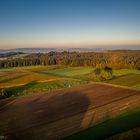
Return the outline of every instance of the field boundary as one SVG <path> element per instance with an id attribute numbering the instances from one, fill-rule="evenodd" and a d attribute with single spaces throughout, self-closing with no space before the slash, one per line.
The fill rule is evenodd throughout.
<path id="1" fill-rule="evenodd" d="M 107 85 L 115 87 L 120 87 L 121 88 L 133 90 L 138 91 L 140 91 L 139 89 L 132 87 L 125 86 L 113 84 L 104 82 L 92 82 L 95 84 L 100 84 Z"/>

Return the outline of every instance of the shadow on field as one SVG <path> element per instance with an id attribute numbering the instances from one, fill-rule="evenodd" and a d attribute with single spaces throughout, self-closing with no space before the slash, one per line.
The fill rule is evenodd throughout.
<path id="1" fill-rule="evenodd" d="M 81 93 L 76 93 L 62 90 L 60 91 L 54 92 L 51 94 L 42 94 L 31 96 L 27 96 L 19 98 L 12 99 L 12 102 L 9 98 L 9 102 L 6 100 L 4 105 L 4 101 L 0 110 L 0 123 L 1 124 L 0 131 L 0 135 L 4 136 L 7 140 L 13 140 L 17 139 L 24 140 L 30 139 L 31 140 L 35 140 L 42 139 L 40 140 L 53 139 L 61 139 L 74 133 L 77 132 L 82 129 L 81 126 L 82 122 L 87 111 L 90 103 L 88 97 Z M 7 118 L 8 115 L 8 120 Z"/>
<path id="2" fill-rule="evenodd" d="M 23 75 L 21 75 L 9 78 L 5 79 L 0 81 L 0 83 L 4 83 L 9 82 L 13 80 L 16 80 L 17 79 L 25 76 L 25 74 Z"/>
<path id="3" fill-rule="evenodd" d="M 6 89 L 5 90 L 3 94 L 4 95 L 0 97 L 2 99 L 3 98 L 7 98 L 12 96 L 16 97 L 14 96 L 18 96 L 21 92 L 21 94 L 25 92 L 23 91 L 25 91 L 31 88 L 38 83 L 36 81 L 32 81 L 34 82 L 31 82 L 27 84 L 21 86 L 13 87 Z"/>

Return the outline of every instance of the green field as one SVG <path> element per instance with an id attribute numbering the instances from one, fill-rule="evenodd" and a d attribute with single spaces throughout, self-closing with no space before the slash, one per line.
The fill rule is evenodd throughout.
<path id="1" fill-rule="evenodd" d="M 58 80 L 61 80 L 62 78 L 51 75 L 47 75 L 47 74 L 45 75 L 33 72 L 22 70 L 14 69 L 12 70 L 4 71 L 0 71 L 0 88 L 7 88 L 11 87 L 24 85 L 29 83 L 32 82 L 46 82 Z"/>
<path id="2" fill-rule="evenodd" d="M 140 126 L 140 120 L 139 122 L 140 114 L 140 107 L 138 107 L 130 111 L 119 116 L 115 117 L 110 120 L 104 122 L 100 124 L 80 132 L 66 138 L 66 140 L 79 140 L 77 139 L 84 140 L 102 140 L 109 137 L 125 131 L 127 131 Z"/>
<path id="3" fill-rule="evenodd" d="M 121 69 L 119 70 L 113 70 L 113 75 L 115 76 L 119 76 L 133 74 L 140 74 L 140 70 L 130 69 Z"/>
<path id="4" fill-rule="evenodd" d="M 0 88 L 4 89 L 4 93 L 3 94 L 3 90 L 1 94 L 0 93 L 0 98 L 5 98 L 24 95 L 30 94 L 41 93 L 47 93 L 54 90 L 64 88 L 75 86 L 82 84 L 89 83 L 89 81 L 85 81 L 71 78 L 71 77 L 68 78 L 68 75 L 73 75 L 78 74 L 89 73 L 92 68 L 73 67 L 55 66 L 32 66 L 30 67 L 20 67 L 8 69 L 1 69 L 0 72 Z M 64 77 L 60 76 L 63 72 L 65 74 L 62 76 Z M 49 72 L 53 72 L 51 73 L 49 75 Z M 60 74 L 56 74 L 56 72 L 58 73 Z M 48 73 L 45 72 L 48 71 Z M 65 75 L 67 75 L 67 76 L 63 76 Z"/>
<path id="5" fill-rule="evenodd" d="M 91 82 L 96 82 L 96 80 L 91 76 L 91 72 L 95 69 L 92 67 L 70 67 L 57 65 L 53 65 L 51 66 L 35 66 L 21 67 L 5 69 L 0 69 L 0 88 L 5 88 L 7 92 L 8 90 L 8 95 L 5 97 L 17 96 L 35 93 L 39 93 L 43 92 L 48 93 L 48 92 L 53 90 L 72 86 Z M 105 81 L 104 82 L 106 83 L 118 85 L 131 87 L 133 88 L 140 89 L 140 72 L 139 70 L 135 70 L 129 69 L 130 70 L 124 69 L 120 69 L 122 70 L 113 70 L 113 79 Z"/>
<path id="6" fill-rule="evenodd" d="M 53 91 L 57 89 L 67 88 L 77 86 L 82 84 L 86 84 L 88 82 L 82 81 L 71 79 L 64 79 L 62 80 L 56 80 L 48 82 L 31 82 L 27 84 L 19 86 L 12 87 L 10 88 L 6 88 L 6 94 L 2 96 L 1 94 L 0 99 L 3 98 L 13 97 L 17 96 L 21 96 L 30 94 L 49 93 L 51 91 Z"/>
<path id="7" fill-rule="evenodd" d="M 40 73 L 49 74 L 59 76 L 66 77 L 70 77 L 78 75 L 82 75 L 87 74 L 94 70 L 94 68 L 92 67 L 63 67 L 65 68 L 61 68 L 50 70 L 40 71 Z"/>
<path id="8" fill-rule="evenodd" d="M 105 82 L 112 84 L 118 85 L 131 87 L 135 88 L 140 89 L 140 74 L 129 74 L 127 75 L 119 76 Z"/>
<path id="9" fill-rule="evenodd" d="M 119 70 L 113 70 L 113 78 L 110 80 L 103 81 L 103 82 L 111 84 L 123 86 L 135 88 L 136 89 L 140 89 L 140 70 L 128 69 L 121 69 Z M 93 76 L 89 73 L 85 74 L 77 75 L 72 75 L 72 77 L 76 79 L 80 79 L 85 81 L 89 81 L 98 82 L 92 77 Z"/>
<path id="10" fill-rule="evenodd" d="M 140 70 L 126 69 L 123 69 L 119 70 L 113 70 L 113 72 L 114 78 L 110 80 L 104 82 L 106 82 L 112 84 L 118 85 L 131 87 L 133 88 L 140 89 Z"/>

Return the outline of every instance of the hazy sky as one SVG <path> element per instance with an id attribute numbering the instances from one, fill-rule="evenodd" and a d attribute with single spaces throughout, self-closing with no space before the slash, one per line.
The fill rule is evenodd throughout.
<path id="1" fill-rule="evenodd" d="M 116 45 L 140 45 L 140 0 L 0 0 L 0 48 L 33 47 L 66 47 L 79 46 L 83 47 L 87 46 L 91 46 L 95 47 L 99 45 L 113 46 Z"/>

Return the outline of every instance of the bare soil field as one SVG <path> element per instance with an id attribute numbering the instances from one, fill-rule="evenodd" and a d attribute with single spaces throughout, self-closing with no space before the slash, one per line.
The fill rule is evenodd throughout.
<path id="1" fill-rule="evenodd" d="M 113 117 L 114 116 L 119 114 L 131 108 L 140 104 L 140 91 L 128 89 L 127 88 L 115 87 L 110 85 L 100 84 L 88 84 L 87 85 L 83 85 L 77 87 L 60 90 L 47 94 L 30 95 L 22 97 L 6 99 L 0 101 L 0 136 L 3 136 L 9 140 L 15 139 L 26 140 L 30 139 L 31 140 L 46 140 L 61 139 L 72 134 L 97 124 Z"/>

